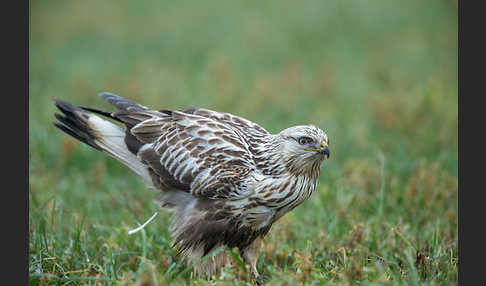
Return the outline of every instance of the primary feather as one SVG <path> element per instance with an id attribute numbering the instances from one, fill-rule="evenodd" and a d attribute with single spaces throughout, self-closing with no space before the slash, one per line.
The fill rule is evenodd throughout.
<path id="1" fill-rule="evenodd" d="M 117 108 L 117 112 L 109 112 L 75 106 L 60 99 L 55 99 L 56 106 L 64 113 L 55 115 L 60 122 L 54 125 L 77 139 L 119 160 L 142 177 L 148 186 L 160 190 L 159 197 L 162 206 L 174 210 L 171 228 L 174 244 L 190 264 L 216 248 L 222 246 L 239 248 L 241 255 L 245 262 L 250 264 L 252 276 L 258 276 L 256 265 L 260 243 L 275 221 L 307 199 L 316 188 L 321 165 L 324 159 L 329 156 L 328 137 L 322 130 L 312 125 L 297 126 L 286 129 L 277 134 L 271 134 L 259 125 L 241 117 L 226 113 L 199 108 L 175 110 L 153 110 L 111 93 L 101 93 L 102 97 Z M 197 265 L 195 269 L 195 275 L 205 274 L 209 277 L 220 269 L 228 260 L 222 251 L 213 259 Z M 98 115 L 111 118 L 124 124 L 124 129 Z M 303 135 L 306 139 L 299 143 Z"/>

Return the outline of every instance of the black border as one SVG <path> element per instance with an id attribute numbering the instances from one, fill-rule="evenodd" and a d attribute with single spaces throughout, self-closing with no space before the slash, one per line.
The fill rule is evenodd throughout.
<path id="1" fill-rule="evenodd" d="M 1 178 L 2 206 L 1 216 L 2 240 L 3 255 L 2 280 L 2 285 L 28 285 L 29 281 L 28 271 L 29 257 L 29 200 L 28 196 L 29 184 L 29 151 L 28 104 L 29 88 L 28 84 L 29 76 L 29 1 L 14 1 L 4 3 L 0 19 L 0 24 L 2 31 L 2 92 L 1 114 L 2 138 L 1 161 L 3 165 L 3 174 Z"/>
<path id="2" fill-rule="evenodd" d="M 479 156 L 484 154 L 485 146 L 482 134 L 486 129 L 483 125 L 485 121 L 484 114 L 484 105 L 479 102 L 484 93 L 484 88 L 481 83 L 485 82 L 484 65 L 485 61 L 481 52 L 485 52 L 484 35 L 484 9 L 478 5 L 481 1 L 468 1 L 460 0 L 458 5 L 458 96 L 459 148 L 458 152 L 459 160 L 458 178 L 459 182 L 458 197 L 459 210 L 458 217 L 458 237 L 459 261 L 458 268 L 459 274 L 458 285 L 480 285 L 484 283 L 484 258 L 482 257 L 484 245 L 484 238 L 482 234 L 484 226 L 483 217 L 480 210 L 484 208 L 484 200 L 480 197 L 486 190 L 485 184 L 481 180 L 485 172 L 484 164 L 474 164 L 482 162 Z M 474 104 L 473 98 L 478 99 L 478 103 Z M 476 163 L 473 159 L 479 159 Z"/>

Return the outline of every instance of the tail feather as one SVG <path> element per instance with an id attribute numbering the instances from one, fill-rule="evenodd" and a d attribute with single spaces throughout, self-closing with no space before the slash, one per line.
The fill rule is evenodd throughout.
<path id="1" fill-rule="evenodd" d="M 98 95 L 103 98 L 113 105 L 118 109 L 121 111 L 140 110 L 148 110 L 148 108 L 139 104 L 137 104 L 120 96 L 108 92 L 104 92 Z"/>
<path id="2" fill-rule="evenodd" d="M 79 112 L 79 108 L 75 106 L 68 102 L 57 99 L 54 99 L 57 107 L 63 112 L 65 116 L 55 113 L 55 117 L 64 125 L 54 122 L 54 126 L 73 137 L 81 141 L 98 150 L 102 150 L 94 141 L 95 138 L 87 125 L 85 120 L 80 120 L 76 112 L 80 114 Z"/>
<path id="3" fill-rule="evenodd" d="M 71 136 L 84 143 L 120 161 L 136 173 L 143 177 L 147 184 L 151 186 L 151 177 L 145 164 L 143 164 L 139 158 L 129 150 L 125 142 L 126 131 L 117 125 L 94 114 L 93 112 L 108 116 L 110 113 L 76 106 L 68 102 L 58 99 L 54 99 L 56 105 L 63 114 L 54 113 L 59 122 L 54 122 L 54 126 Z"/>

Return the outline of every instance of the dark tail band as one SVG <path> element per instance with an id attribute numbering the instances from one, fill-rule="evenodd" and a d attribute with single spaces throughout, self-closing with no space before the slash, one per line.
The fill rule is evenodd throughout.
<path id="1" fill-rule="evenodd" d="M 54 126 L 58 128 L 62 131 L 80 141 L 85 143 L 90 146 L 98 150 L 102 150 L 95 142 L 96 136 L 95 132 L 91 128 L 88 123 L 89 116 L 86 111 L 81 108 L 74 105 L 68 102 L 58 99 L 54 99 L 55 104 L 58 108 L 63 114 L 55 113 L 55 116 L 59 122 L 53 122 Z"/>

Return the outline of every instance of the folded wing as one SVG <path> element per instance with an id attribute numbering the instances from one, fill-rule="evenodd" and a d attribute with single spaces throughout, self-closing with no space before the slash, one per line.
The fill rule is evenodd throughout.
<path id="1" fill-rule="evenodd" d="M 269 133 L 259 126 L 245 119 L 226 113 L 219 113 L 204 109 L 190 109 L 174 111 L 165 110 L 155 111 L 129 101 L 121 97 L 111 94 L 102 94 L 109 102 L 118 108 L 118 112 L 111 113 L 112 117 L 124 123 L 127 127 L 125 141 L 130 151 L 137 155 L 149 168 L 155 185 L 167 190 L 177 189 L 191 193 L 194 197 L 202 197 L 212 199 L 228 199 L 232 200 L 244 198 L 253 192 L 252 186 L 256 169 L 247 136 L 264 137 Z"/>

